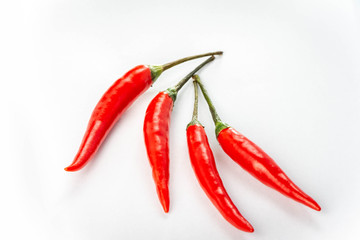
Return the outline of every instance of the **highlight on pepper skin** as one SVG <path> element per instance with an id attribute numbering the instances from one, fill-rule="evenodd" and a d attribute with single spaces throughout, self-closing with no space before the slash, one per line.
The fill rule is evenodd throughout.
<path id="1" fill-rule="evenodd" d="M 261 182 L 266 185 L 276 190 L 286 196 L 319 212 L 322 208 L 309 196 L 296 185 L 291 180 L 279 167 L 272 158 L 271 158 L 259 147 L 233 128 L 229 127 L 222 130 L 217 137 L 221 147 L 227 155 L 228 155 L 245 170 L 251 174 Z"/>

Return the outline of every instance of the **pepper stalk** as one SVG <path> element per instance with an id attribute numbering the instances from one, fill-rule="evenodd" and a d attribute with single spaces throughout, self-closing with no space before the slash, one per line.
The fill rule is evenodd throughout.
<path id="1" fill-rule="evenodd" d="M 152 81 L 155 82 L 160 75 L 161 75 L 163 71 L 165 71 L 168 69 L 185 62 L 188 61 L 195 59 L 200 58 L 207 56 L 221 55 L 224 53 L 221 51 L 217 51 L 215 52 L 211 52 L 203 54 L 196 55 L 183 58 L 177 60 L 161 65 L 149 65 L 151 72 Z"/>
<path id="2" fill-rule="evenodd" d="M 196 79 L 200 77 L 197 75 L 192 76 L 193 80 L 194 92 L 194 103 L 192 119 L 187 126 L 187 128 L 192 125 L 197 125 L 195 124 L 203 125 L 199 122 L 198 117 L 198 84 L 196 80 Z"/>
<path id="3" fill-rule="evenodd" d="M 230 126 L 222 121 L 219 116 L 214 105 L 213 104 L 206 89 L 200 79 L 198 75 L 197 77 L 194 78 L 195 80 L 198 84 L 209 107 L 210 113 L 211 111 L 212 118 L 214 122 L 215 126 L 215 133 L 217 137 L 221 131 L 229 127 L 231 127 Z"/>
<path id="4" fill-rule="evenodd" d="M 207 64 L 215 59 L 215 58 L 216 57 L 212 56 L 198 66 L 192 71 L 188 74 L 174 86 L 167 89 L 166 92 L 173 100 L 175 103 L 176 97 L 178 92 L 191 77 L 198 71 Z"/>

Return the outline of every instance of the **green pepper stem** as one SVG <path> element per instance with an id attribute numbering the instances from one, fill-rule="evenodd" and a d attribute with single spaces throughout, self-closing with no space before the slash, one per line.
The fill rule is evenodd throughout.
<path id="1" fill-rule="evenodd" d="M 162 71 L 164 71 L 172 67 L 187 61 L 203 57 L 208 56 L 218 55 L 222 55 L 224 53 L 221 51 L 216 51 L 218 52 L 213 52 L 202 54 L 187 57 L 171 62 L 167 63 L 161 66 L 162 67 Z"/>
<path id="2" fill-rule="evenodd" d="M 209 109 L 211 113 L 214 123 L 216 124 L 220 122 L 221 122 L 221 120 L 209 96 L 207 91 L 201 81 L 199 77 L 198 76 L 195 80 L 199 85 L 205 99 L 209 107 Z"/>
<path id="3" fill-rule="evenodd" d="M 215 58 L 216 57 L 212 56 L 202 63 L 191 72 L 187 75 L 181 80 L 173 87 L 168 88 L 166 91 L 167 93 L 173 100 L 175 102 L 177 95 L 178 92 L 189 79 L 199 70 L 208 63 L 214 60 Z"/>
<path id="4" fill-rule="evenodd" d="M 177 92 L 181 89 L 186 82 L 198 71 L 207 64 L 215 59 L 215 58 L 216 57 L 212 56 L 198 66 L 191 72 L 187 75 L 172 88 Z"/>
<path id="5" fill-rule="evenodd" d="M 194 90 L 194 107 L 193 112 L 192 121 L 198 121 L 198 83 L 196 82 L 196 78 L 198 78 L 198 75 L 194 75 L 193 77 L 194 81 L 193 80 Z"/>
<path id="6" fill-rule="evenodd" d="M 193 125 L 202 125 L 198 120 L 198 84 L 196 80 L 196 78 L 200 78 L 196 75 L 192 76 L 194 80 L 193 79 L 194 89 L 194 107 L 193 112 L 192 119 L 187 126 L 187 128 Z"/>

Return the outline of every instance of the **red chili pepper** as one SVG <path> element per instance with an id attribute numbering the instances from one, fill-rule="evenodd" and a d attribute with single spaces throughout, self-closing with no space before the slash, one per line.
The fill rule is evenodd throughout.
<path id="1" fill-rule="evenodd" d="M 77 171 L 84 167 L 97 151 L 111 129 L 124 112 L 137 98 L 139 96 L 151 86 L 161 74 L 164 71 L 181 63 L 194 59 L 206 56 L 221 55 L 223 52 L 213 52 L 185 58 L 159 66 L 149 65 L 139 65 L 129 71 L 122 77 L 115 82 L 104 94 L 94 109 L 89 121 L 88 126 L 77 154 L 71 165 L 65 168 L 66 171 Z"/>
<path id="2" fill-rule="evenodd" d="M 194 112 L 192 120 L 187 127 L 187 142 L 192 166 L 196 176 L 203 190 L 214 205 L 228 222 L 239 229 L 248 232 L 253 232 L 254 230 L 250 223 L 242 216 L 232 201 L 227 193 L 217 170 L 212 150 L 211 149 L 204 128 L 198 120 L 198 113 L 197 109 L 198 102 L 197 98 L 198 94 L 197 92 L 198 86 L 194 80 L 195 96 Z"/>
<path id="3" fill-rule="evenodd" d="M 198 70 L 215 58 L 212 56 L 205 61 L 184 78 L 175 86 L 159 93 L 155 97 L 151 102 L 147 108 L 144 123 L 144 129 L 143 127 L 146 148 L 150 164 L 152 168 L 152 173 L 156 186 L 158 197 L 162 205 L 165 212 L 169 212 L 169 192 L 168 188 L 169 176 L 169 128 L 172 109 L 178 92 L 182 87 Z"/>
<path id="4" fill-rule="evenodd" d="M 309 196 L 302 191 L 299 187 L 294 184 L 275 162 L 272 158 L 271 158 L 259 147 L 237 131 L 229 126 L 229 125 L 221 121 L 206 90 L 200 80 L 199 78 L 197 81 L 209 106 L 216 128 L 216 133 L 217 139 L 225 152 L 228 155 L 244 169 L 264 184 L 276 190 L 284 195 L 309 207 L 320 212 L 321 207 Z"/>

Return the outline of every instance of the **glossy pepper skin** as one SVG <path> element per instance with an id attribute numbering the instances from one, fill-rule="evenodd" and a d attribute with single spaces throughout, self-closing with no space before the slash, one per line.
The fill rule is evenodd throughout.
<path id="1" fill-rule="evenodd" d="M 214 122 L 216 127 L 215 132 L 218 140 L 225 153 L 228 155 L 244 169 L 264 184 L 276 190 L 284 195 L 309 207 L 320 212 L 321 207 L 309 196 L 303 192 L 300 188 L 293 183 L 290 179 L 272 159 L 259 147 L 220 119 L 212 102 L 204 86 L 201 82 L 200 78 L 197 77 L 196 79 L 208 104 Z"/>
<path id="2" fill-rule="evenodd" d="M 69 166 L 64 169 L 67 171 L 77 171 L 84 167 L 91 159 L 97 151 L 111 129 L 124 112 L 138 97 L 152 85 L 161 74 L 164 71 L 177 65 L 187 61 L 206 56 L 221 55 L 223 52 L 217 52 L 207 53 L 183 58 L 160 66 L 148 65 L 140 65 L 132 69 L 114 83 L 103 95 L 95 107 L 88 123 L 88 125 L 79 149 L 73 161 Z"/>
<path id="3" fill-rule="evenodd" d="M 122 77 L 115 82 L 103 95 L 93 111 L 88 124 L 86 131 L 79 149 L 72 164 L 64 169 L 67 171 L 75 171 L 79 170 L 86 165 L 87 162 L 93 157 L 113 126 L 123 113 L 137 98 L 139 96 L 151 86 L 152 82 L 151 69 L 145 65 L 139 65 L 129 71 Z"/>
<path id="4" fill-rule="evenodd" d="M 169 177 L 169 133 L 170 119 L 173 106 L 174 103 L 172 98 L 164 91 L 158 94 L 151 102 L 147 108 L 144 123 L 144 129 L 143 127 L 145 143 L 149 160 L 152 167 L 152 173 L 156 186 L 157 194 L 165 212 L 169 212 L 169 191 L 168 187 Z"/>
<path id="5" fill-rule="evenodd" d="M 284 195 L 309 207 L 320 212 L 321 209 L 319 205 L 309 196 L 293 183 L 290 179 L 280 168 L 273 159 L 268 156 L 263 150 L 236 130 L 230 127 L 228 127 L 220 131 L 217 137 L 218 141 L 225 152 L 229 156 L 244 169 L 264 184 L 276 190 Z"/>
<path id="6" fill-rule="evenodd" d="M 214 205 L 226 220 L 238 229 L 248 232 L 253 232 L 254 230 L 250 223 L 242 216 L 232 201 L 227 193 L 217 170 L 213 154 L 208 142 L 208 140 L 204 128 L 199 124 L 189 125 L 187 129 L 187 138 L 188 148 L 192 166 L 196 176 L 203 190 Z"/>
<path id="7" fill-rule="evenodd" d="M 187 81 L 200 69 L 207 64 L 215 59 L 213 56 L 202 63 L 186 76 L 177 84 L 173 87 L 159 93 L 150 103 L 146 111 L 143 129 L 146 149 L 152 171 L 153 178 L 155 182 L 158 197 L 163 208 L 166 214 L 169 210 L 169 203 L 170 205 L 168 184 L 169 180 L 169 130 L 171 113 L 178 92 Z"/>

